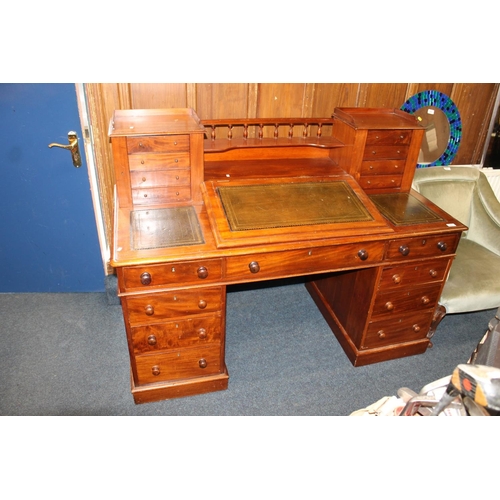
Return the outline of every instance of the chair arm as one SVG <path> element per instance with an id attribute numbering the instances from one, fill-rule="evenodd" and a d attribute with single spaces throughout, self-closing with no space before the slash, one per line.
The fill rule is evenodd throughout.
<path id="1" fill-rule="evenodd" d="M 500 256 L 500 202 L 497 198 L 486 176 L 481 172 L 478 179 L 476 189 L 472 199 L 471 216 L 467 238 L 481 245 L 496 254 Z"/>

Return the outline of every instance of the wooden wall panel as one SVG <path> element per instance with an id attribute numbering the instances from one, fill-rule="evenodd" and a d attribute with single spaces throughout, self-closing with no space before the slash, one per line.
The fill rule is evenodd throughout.
<path id="1" fill-rule="evenodd" d="M 359 84 L 350 84 L 340 83 L 336 84 L 326 83 L 315 84 L 314 101 L 311 116 L 321 116 L 330 117 L 335 107 L 356 107 L 358 98 Z"/>
<path id="2" fill-rule="evenodd" d="M 452 163 L 457 164 L 475 164 L 480 163 L 492 112 L 492 96 L 497 95 L 494 91 L 498 84 L 489 83 L 480 85 L 474 84 L 455 84 L 450 96 L 457 107 L 461 116 L 462 124 L 462 139 L 456 157 Z"/>
<path id="3" fill-rule="evenodd" d="M 276 117 L 330 117 L 335 107 L 386 107 L 399 109 L 408 98 L 423 90 L 436 90 L 450 96 L 457 106 L 461 115 L 463 132 L 461 145 L 452 164 L 480 164 L 499 84 L 493 83 L 480 84 L 438 83 L 202 83 L 98 83 L 86 85 L 97 170 L 107 238 L 111 241 L 113 202 L 114 171 L 108 137 L 108 125 L 114 109 L 128 109 L 186 107 L 192 107 L 202 119 Z M 295 133 L 300 134 L 300 130 L 293 129 Z"/>
<path id="4" fill-rule="evenodd" d="M 234 84 L 207 83 L 203 84 L 197 84 L 197 114 L 201 119 L 238 118 L 247 116 L 249 104 L 249 84 L 244 83 Z"/>
<path id="5" fill-rule="evenodd" d="M 373 84 L 368 83 L 360 85 L 359 98 L 356 105 L 358 107 L 369 107 L 392 108 L 400 108 L 405 101 L 408 84 L 404 83 L 393 84 L 391 83 L 377 83 Z"/>
<path id="6" fill-rule="evenodd" d="M 138 109 L 171 108 L 183 108 L 188 107 L 187 96 L 187 87 L 185 83 L 176 83 L 167 85 L 159 83 L 135 83 L 130 85 L 131 101 L 131 109 Z"/>

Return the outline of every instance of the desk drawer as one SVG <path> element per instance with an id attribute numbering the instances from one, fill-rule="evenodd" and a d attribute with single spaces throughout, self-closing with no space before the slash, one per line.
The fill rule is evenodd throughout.
<path id="1" fill-rule="evenodd" d="M 136 327 L 131 327 L 131 337 L 133 349 L 135 354 L 153 353 L 158 351 L 205 345 L 216 341 L 220 343 L 221 337 L 221 325 L 222 323 L 221 314 L 197 318 L 189 318 L 176 321 L 170 321 L 162 323 Z"/>
<path id="2" fill-rule="evenodd" d="M 190 135 L 173 135 L 171 136 L 154 136 L 132 137 L 127 137 L 127 148 L 129 154 L 144 153 L 165 153 L 174 152 L 189 151 L 189 147 Z"/>
<path id="3" fill-rule="evenodd" d="M 367 145 L 364 152 L 363 159 L 364 161 L 368 160 L 383 159 L 406 159 L 408 152 L 408 146 L 397 146 L 375 145 Z"/>
<path id="4" fill-rule="evenodd" d="M 405 163 L 401 160 L 392 160 L 383 160 L 363 161 L 361 165 L 361 169 L 360 171 L 362 176 L 387 175 L 402 175 L 404 170 Z"/>
<path id="5" fill-rule="evenodd" d="M 387 258 L 391 260 L 396 260 L 432 257 L 442 255 L 450 255 L 454 254 L 457 246 L 460 235 L 452 234 L 439 236 L 410 238 L 389 241 Z"/>
<path id="6" fill-rule="evenodd" d="M 367 133 L 366 144 L 369 145 L 406 145 L 410 144 L 411 139 L 412 135 L 412 131 L 408 130 L 369 130 Z"/>
<path id="7" fill-rule="evenodd" d="M 145 290 L 150 288 L 161 287 L 183 286 L 191 284 L 202 284 L 221 280 L 222 274 L 222 259 L 210 259 L 204 260 L 181 262 L 177 262 L 170 264 L 154 264 L 147 266 L 130 267 L 124 268 L 120 275 L 120 284 L 124 291 L 139 289 Z"/>
<path id="8" fill-rule="evenodd" d="M 402 175 L 373 175 L 369 176 L 361 176 L 359 180 L 360 186 L 364 189 L 376 189 L 397 188 L 401 186 L 402 180 Z"/>
<path id="9" fill-rule="evenodd" d="M 431 322 L 433 314 L 433 310 L 425 310 L 427 311 L 409 313 L 392 318 L 388 321 L 374 321 L 369 324 L 364 340 L 361 347 L 364 348 L 375 348 L 389 345 L 418 340 L 426 338 Z"/>
<path id="10" fill-rule="evenodd" d="M 169 292 L 152 294 L 146 294 L 121 298 L 125 303 L 128 314 L 128 320 L 132 326 L 157 323 L 166 320 L 174 318 L 179 318 L 186 315 L 193 315 L 219 312 L 223 303 L 222 291 L 222 287 L 207 287 L 209 288 L 185 289 L 181 289 Z"/>
<path id="11" fill-rule="evenodd" d="M 384 252 L 384 244 L 379 242 L 362 243 L 310 249 L 312 250 L 298 250 L 231 257 L 227 258 L 226 269 L 226 277 L 232 281 L 242 280 L 243 281 L 268 279 L 317 273 L 350 268 L 362 267 L 382 261 Z"/>
<path id="12" fill-rule="evenodd" d="M 152 187 L 146 188 L 132 189 L 132 197 L 134 205 L 148 205 L 152 204 L 156 205 L 166 203 L 190 201 L 191 197 L 191 190 L 189 185 L 187 186 L 178 186 L 154 188 Z"/>
<path id="13" fill-rule="evenodd" d="M 372 314 L 373 318 L 384 316 L 394 316 L 409 311 L 425 310 L 430 308 L 434 309 L 439 298 L 439 293 L 441 288 L 441 284 L 433 284 L 422 287 L 401 289 L 392 290 L 385 293 L 379 293 L 375 299 Z"/>
<path id="14" fill-rule="evenodd" d="M 146 384 L 170 380 L 176 380 L 209 375 L 216 374 L 221 372 L 221 346 L 218 342 L 203 347 L 175 350 L 159 354 L 148 354 L 135 357 L 137 380 L 137 385 Z"/>
<path id="15" fill-rule="evenodd" d="M 131 171 L 130 176 L 132 189 L 140 189 L 160 187 L 169 187 L 190 186 L 190 169 L 169 169 L 171 170 Z"/>
<path id="16" fill-rule="evenodd" d="M 385 290 L 395 288 L 401 289 L 408 285 L 416 284 L 423 284 L 433 282 L 440 282 L 444 280 L 447 272 L 450 259 L 442 258 L 444 259 L 437 259 L 417 264 L 409 264 L 391 267 L 383 270 L 379 286 L 379 290 Z"/>
<path id="17" fill-rule="evenodd" d="M 157 170 L 169 168 L 190 168 L 190 156 L 188 152 L 178 152 L 180 153 L 158 154 L 135 154 L 129 155 L 129 164 L 130 170 Z"/>

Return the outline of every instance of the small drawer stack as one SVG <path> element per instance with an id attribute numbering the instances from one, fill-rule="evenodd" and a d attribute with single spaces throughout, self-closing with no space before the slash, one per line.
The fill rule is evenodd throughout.
<path id="1" fill-rule="evenodd" d="M 392 130 L 388 131 L 382 130 L 376 130 L 367 132 L 366 143 L 360 170 L 359 183 L 364 190 L 401 188 L 406 159 L 408 154 L 408 146 L 411 140 L 412 132 L 405 130 Z"/>
<path id="2" fill-rule="evenodd" d="M 199 119 L 192 109 L 179 109 L 174 108 L 162 110 L 116 110 L 110 124 L 109 136 L 112 145 L 117 195 L 120 208 L 178 205 L 193 202 L 202 202 L 198 187 L 203 180 L 203 151 L 204 127 L 200 124 Z"/>
<path id="3" fill-rule="evenodd" d="M 127 139 L 127 145 L 129 158 L 130 176 L 133 204 L 138 205 L 160 204 L 176 202 L 184 202 L 191 199 L 190 176 L 190 139 L 189 134 L 163 137 L 131 137 Z"/>
<path id="4" fill-rule="evenodd" d="M 336 108 L 334 114 L 335 121 L 333 132 L 334 136 L 345 144 L 346 148 L 341 148 L 335 151 L 334 155 L 340 166 L 354 177 L 365 191 L 370 193 L 399 192 L 409 192 L 417 162 L 424 130 L 412 115 L 395 109 L 363 108 Z"/>

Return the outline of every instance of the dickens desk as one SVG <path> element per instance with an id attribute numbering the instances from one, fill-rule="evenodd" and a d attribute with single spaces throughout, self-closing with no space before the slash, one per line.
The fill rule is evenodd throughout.
<path id="1" fill-rule="evenodd" d="M 307 275 L 306 287 L 350 360 L 356 366 L 422 353 L 430 346 L 429 332 L 435 309 L 464 226 L 410 188 L 424 131 L 411 115 L 391 109 L 337 108 L 331 119 L 265 119 L 200 121 L 192 109 L 126 110 L 116 111 L 109 126 L 116 180 L 115 221 L 111 264 L 116 268 L 130 355 L 132 393 L 136 404 L 227 389 L 229 377 L 225 362 L 226 286 L 233 284 Z"/>

